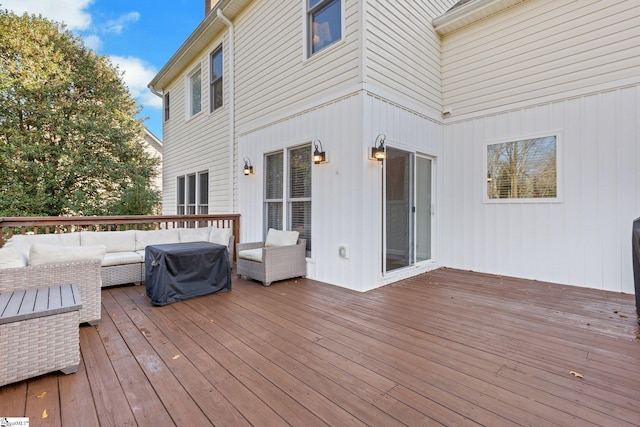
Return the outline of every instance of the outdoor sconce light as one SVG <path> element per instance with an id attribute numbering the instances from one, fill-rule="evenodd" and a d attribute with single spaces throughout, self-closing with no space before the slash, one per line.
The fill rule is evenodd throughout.
<path id="1" fill-rule="evenodd" d="M 379 161 L 383 161 L 386 157 L 386 153 L 385 149 L 384 144 L 386 137 L 384 134 L 379 134 L 377 137 L 373 147 L 371 149 L 370 159 Z"/>
<path id="2" fill-rule="evenodd" d="M 251 166 L 251 161 L 246 156 L 244 159 L 243 175 L 253 175 L 254 173 L 254 169 L 252 165 Z"/>
<path id="3" fill-rule="evenodd" d="M 318 138 L 313 141 L 314 146 L 314 150 L 312 158 L 313 163 L 316 164 L 326 163 L 327 162 L 326 157 L 326 153 L 323 149 L 321 142 Z"/>

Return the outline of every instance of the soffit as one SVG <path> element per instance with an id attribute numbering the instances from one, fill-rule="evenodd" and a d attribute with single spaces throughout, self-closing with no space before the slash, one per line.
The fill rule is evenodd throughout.
<path id="1" fill-rule="evenodd" d="M 218 4 L 213 8 L 158 73 L 148 85 L 151 90 L 155 92 L 162 92 L 167 85 L 182 73 L 187 66 L 200 56 L 202 51 L 216 38 L 222 33 L 227 30 L 227 26 L 217 15 L 218 8 L 229 20 L 233 21 L 252 0 L 220 0 Z"/>
<path id="2" fill-rule="evenodd" d="M 446 35 L 460 28 L 467 26 L 487 17 L 493 15 L 513 6 L 527 0 L 461 0 L 444 14 L 434 19 L 432 23 L 437 33 L 441 36 Z"/>

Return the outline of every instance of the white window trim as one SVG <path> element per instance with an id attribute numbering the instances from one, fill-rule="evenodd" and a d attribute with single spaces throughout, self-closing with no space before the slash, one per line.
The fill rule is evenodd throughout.
<path id="1" fill-rule="evenodd" d="M 195 67 L 186 75 L 185 80 L 185 92 L 186 96 L 185 103 L 185 112 L 186 120 L 189 120 L 202 114 L 203 110 L 203 106 L 204 100 L 202 92 L 203 91 L 202 76 L 202 68 L 200 64 Z M 201 99 L 200 111 L 191 115 L 192 107 L 193 96 L 191 84 L 191 78 L 198 72 L 200 72 L 200 77 L 201 81 L 200 88 L 200 101 Z"/>
<path id="2" fill-rule="evenodd" d="M 293 201 L 305 201 L 308 199 L 311 203 L 311 257 L 306 257 L 308 261 L 312 261 L 315 253 L 314 249 L 316 244 L 315 236 L 314 217 L 314 183 L 315 169 L 311 160 L 313 146 L 311 141 L 304 142 L 284 147 L 277 150 L 270 151 L 263 154 L 263 170 L 267 171 L 266 162 L 266 156 L 282 152 L 283 154 L 283 193 L 281 199 L 266 199 L 266 174 L 262 184 L 263 186 L 263 230 L 264 238 L 266 238 L 267 228 L 267 220 L 265 206 L 266 202 L 272 202 L 277 201 L 282 204 L 283 212 L 282 222 L 285 230 L 290 230 L 291 219 L 289 210 L 292 200 L 290 196 L 291 191 L 289 182 L 290 174 L 290 151 L 309 145 L 309 160 L 311 163 L 311 198 L 297 199 Z"/>
<path id="3" fill-rule="evenodd" d="M 483 175 L 480 179 L 482 180 L 483 202 L 487 204 L 538 204 L 559 203 L 563 203 L 564 186 L 564 182 L 563 178 L 564 174 L 563 147 L 563 136 L 562 131 L 551 131 L 542 133 L 516 136 L 497 140 L 487 141 L 483 143 L 482 167 L 480 169 Z M 530 139 L 549 137 L 550 136 L 556 136 L 556 179 L 557 193 L 556 197 L 550 198 L 522 198 L 500 199 L 492 199 L 488 197 L 487 178 L 488 174 L 487 167 L 487 147 L 491 145 Z"/>
<path id="4" fill-rule="evenodd" d="M 315 59 L 323 56 L 337 48 L 337 47 L 346 43 L 345 24 L 345 0 L 340 0 L 341 12 L 341 39 L 333 43 L 322 50 L 314 54 L 311 51 L 308 39 L 309 35 L 308 12 L 308 0 L 302 0 L 302 27 L 303 31 L 302 48 L 303 62 L 311 61 Z"/>
<path id="5" fill-rule="evenodd" d="M 176 176 L 176 215 L 193 215 L 188 213 L 189 207 L 193 206 L 195 211 L 195 215 L 199 214 L 198 212 L 202 206 L 207 206 L 207 212 L 210 212 L 210 196 L 211 188 L 210 181 L 211 175 L 209 169 L 205 169 L 195 172 L 189 172 Z M 202 204 L 200 198 L 200 176 L 203 174 L 208 174 L 207 185 L 208 183 L 208 201 L 206 205 Z M 188 179 L 191 175 L 195 177 L 195 204 L 188 203 Z M 184 194 L 184 204 L 180 204 L 178 198 L 179 192 L 178 183 L 181 177 L 184 181 L 184 188 L 182 189 Z M 183 214 L 178 213 L 179 207 L 183 206 L 184 210 Z"/>
<path id="6" fill-rule="evenodd" d="M 208 64 L 207 87 L 209 99 L 209 115 L 215 114 L 217 112 L 224 109 L 227 103 L 227 100 L 225 96 L 225 82 L 226 78 L 225 67 L 226 62 L 225 55 L 225 47 L 223 42 L 219 42 L 221 43 L 215 45 L 215 47 L 208 52 L 207 57 Z M 222 105 L 217 108 L 213 109 L 214 101 L 211 96 L 211 77 L 212 67 L 211 58 L 214 52 L 218 51 L 220 50 L 222 57 L 222 86 L 223 98 Z"/>
<path id="7" fill-rule="evenodd" d="M 167 91 L 167 92 L 163 94 L 163 104 L 162 110 L 163 122 L 167 122 L 170 120 L 171 114 L 171 103 L 170 105 L 171 100 L 170 91 Z"/>

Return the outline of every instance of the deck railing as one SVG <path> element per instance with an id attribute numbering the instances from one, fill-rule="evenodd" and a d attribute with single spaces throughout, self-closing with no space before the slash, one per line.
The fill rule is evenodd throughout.
<path id="1" fill-rule="evenodd" d="M 235 242 L 239 244 L 240 230 L 240 214 L 207 214 L 205 215 L 163 215 L 141 216 L 87 216 L 65 217 L 0 217 L 0 247 L 15 234 L 42 234 L 65 233 L 81 231 L 118 231 L 134 229 L 145 230 L 177 228 L 191 228 L 213 226 L 224 228 L 232 228 Z"/>

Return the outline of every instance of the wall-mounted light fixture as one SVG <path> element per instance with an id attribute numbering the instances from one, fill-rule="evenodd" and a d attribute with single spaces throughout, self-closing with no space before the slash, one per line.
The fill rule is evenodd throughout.
<path id="1" fill-rule="evenodd" d="M 314 151 L 312 156 L 312 160 L 314 164 L 318 164 L 325 163 L 327 162 L 326 157 L 326 153 L 323 148 L 321 142 L 318 138 L 313 141 L 314 147 Z"/>
<path id="2" fill-rule="evenodd" d="M 371 147 L 370 159 L 379 161 L 383 161 L 386 157 L 386 153 L 385 149 L 384 144 L 386 137 L 384 134 L 379 134 L 376 138 L 375 142 L 373 147 Z"/>
<path id="3" fill-rule="evenodd" d="M 254 169 L 249 158 L 245 157 L 244 159 L 243 174 L 246 175 L 251 175 L 255 174 Z"/>

